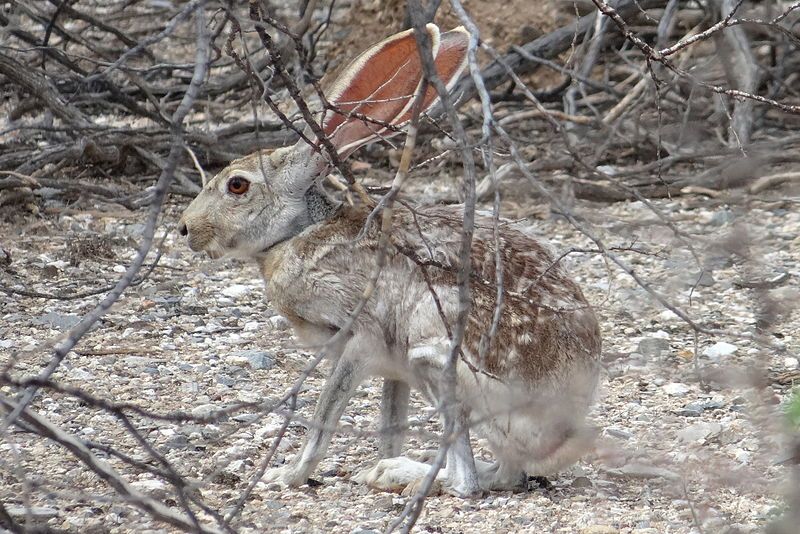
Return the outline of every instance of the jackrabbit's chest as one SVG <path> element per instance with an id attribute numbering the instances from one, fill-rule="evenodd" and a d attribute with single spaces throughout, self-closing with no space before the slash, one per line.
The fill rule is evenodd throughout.
<path id="1" fill-rule="evenodd" d="M 274 308 L 294 324 L 302 322 L 309 323 L 325 328 L 337 328 L 346 321 L 350 311 L 356 306 L 368 277 L 369 265 L 361 265 L 357 258 L 343 250 L 316 250 L 311 253 L 299 247 L 290 245 L 261 261 L 261 271 L 267 286 L 267 296 Z"/>

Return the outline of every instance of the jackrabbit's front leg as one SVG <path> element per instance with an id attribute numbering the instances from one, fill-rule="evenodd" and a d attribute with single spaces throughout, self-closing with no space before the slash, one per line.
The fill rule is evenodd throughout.
<path id="1" fill-rule="evenodd" d="M 383 385 L 381 408 L 381 428 L 379 450 L 379 457 L 384 458 L 391 458 L 401 455 L 404 435 L 407 425 L 410 388 L 406 382 L 395 380 L 385 379 Z"/>
<path id="2" fill-rule="evenodd" d="M 323 459 L 335 428 L 350 399 L 358 386 L 366 376 L 364 363 L 360 356 L 355 354 L 359 345 L 357 338 L 353 338 L 348 343 L 341 357 L 335 363 L 332 371 L 325 384 L 316 406 L 309 431 L 301 450 L 288 465 L 268 470 L 262 479 L 265 482 L 272 482 L 295 487 L 305 484 L 319 462 Z"/>

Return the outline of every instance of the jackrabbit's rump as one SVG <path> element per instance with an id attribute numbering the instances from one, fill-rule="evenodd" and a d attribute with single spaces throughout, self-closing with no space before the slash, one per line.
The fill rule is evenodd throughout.
<path id="1" fill-rule="evenodd" d="M 496 240 L 491 219 L 478 217 L 472 247 L 472 303 L 457 371 L 456 408 L 441 411 L 456 430 L 443 477 L 450 492 L 460 495 L 521 485 L 526 474 L 546 475 L 571 464 L 586 450 L 592 435 L 583 423 L 595 391 L 599 369 L 600 335 L 595 315 L 576 284 L 546 247 L 502 220 Z M 301 141 L 293 147 L 261 152 L 236 161 L 210 181 L 184 213 L 180 228 L 194 251 L 205 251 L 213 258 L 230 255 L 257 260 L 274 307 L 289 320 L 298 339 L 309 347 L 322 345 L 348 321 L 375 269 L 380 233 L 379 217 L 368 223 L 369 207 L 336 203 L 323 192 L 317 180 L 330 166 L 321 151 Z M 303 485 L 323 457 L 333 429 L 358 385 L 371 374 L 384 377 L 381 454 L 386 458 L 355 478 L 377 487 L 395 489 L 424 474 L 424 467 L 399 456 L 410 385 L 439 407 L 452 330 L 459 311 L 457 276 L 462 223 L 459 206 L 396 209 L 387 260 L 374 291 L 346 337 L 332 350 L 333 369 L 320 396 L 303 448 L 288 465 L 270 470 L 265 478 L 289 485 Z M 362 145 L 394 133 L 386 124 L 401 126 L 410 120 L 412 99 L 422 85 L 422 70 L 412 30 L 377 43 L 351 63 L 327 92 L 335 111 L 322 118 L 323 129 L 343 158 Z M 435 25 L 428 25 L 437 72 L 449 88 L 456 81 L 465 64 L 468 36 L 462 27 L 442 34 Z M 476 465 L 469 441 L 470 428 L 488 441 L 497 463 Z M 496 330 L 492 333 L 501 277 L 501 305 Z M 436 94 L 429 88 L 422 107 L 431 108 Z M 498 244 L 502 273 L 495 270 Z"/>

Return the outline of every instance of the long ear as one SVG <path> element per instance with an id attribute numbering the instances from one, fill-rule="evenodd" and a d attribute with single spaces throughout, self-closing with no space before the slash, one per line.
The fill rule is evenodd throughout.
<path id="1" fill-rule="evenodd" d="M 323 121 L 323 130 L 331 139 L 341 156 L 345 157 L 360 146 L 382 137 L 390 137 L 396 133 L 379 124 L 354 117 L 349 114 L 356 113 L 372 119 L 400 127 L 410 120 L 413 101 L 422 83 L 423 71 L 412 29 L 397 34 L 371 47 L 352 62 L 333 84 L 327 99 L 342 112 L 333 113 Z M 429 24 L 425 27 L 430 37 L 437 71 L 447 86 L 451 87 L 465 65 L 467 45 L 469 36 L 462 27 L 440 36 L 437 25 Z M 436 102 L 436 92 L 429 87 L 423 109 L 428 109 Z"/>
<path id="2" fill-rule="evenodd" d="M 389 123 L 409 109 L 422 80 L 422 69 L 413 30 L 408 30 L 389 37 L 366 50 L 348 65 L 332 85 L 327 99 L 342 113 L 334 112 L 323 121 L 323 129 L 343 158 L 360 146 L 384 134 L 389 135 L 389 131 L 379 124 L 354 118 L 350 114 L 355 112 L 375 120 Z M 439 47 L 439 31 L 437 26 L 429 23 L 426 27 L 435 55 Z"/>
<path id="3" fill-rule="evenodd" d="M 438 51 L 435 55 L 435 65 L 437 74 L 449 91 L 454 86 L 467 63 L 467 55 L 470 35 L 463 25 L 440 35 L 440 45 Z M 428 86 L 421 110 L 425 111 L 431 108 L 439 99 L 434 87 Z M 410 107 L 393 121 L 398 127 L 411 120 L 411 111 Z"/>

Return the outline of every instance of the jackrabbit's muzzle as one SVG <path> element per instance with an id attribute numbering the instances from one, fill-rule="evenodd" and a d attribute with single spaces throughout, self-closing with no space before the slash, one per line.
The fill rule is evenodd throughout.
<path id="1" fill-rule="evenodd" d="M 188 245 L 191 250 L 195 252 L 207 252 L 212 259 L 217 259 L 225 254 L 216 244 L 214 237 L 214 230 L 213 226 L 204 221 L 190 220 L 184 217 L 179 223 L 178 230 L 181 235 L 187 238 Z"/>

